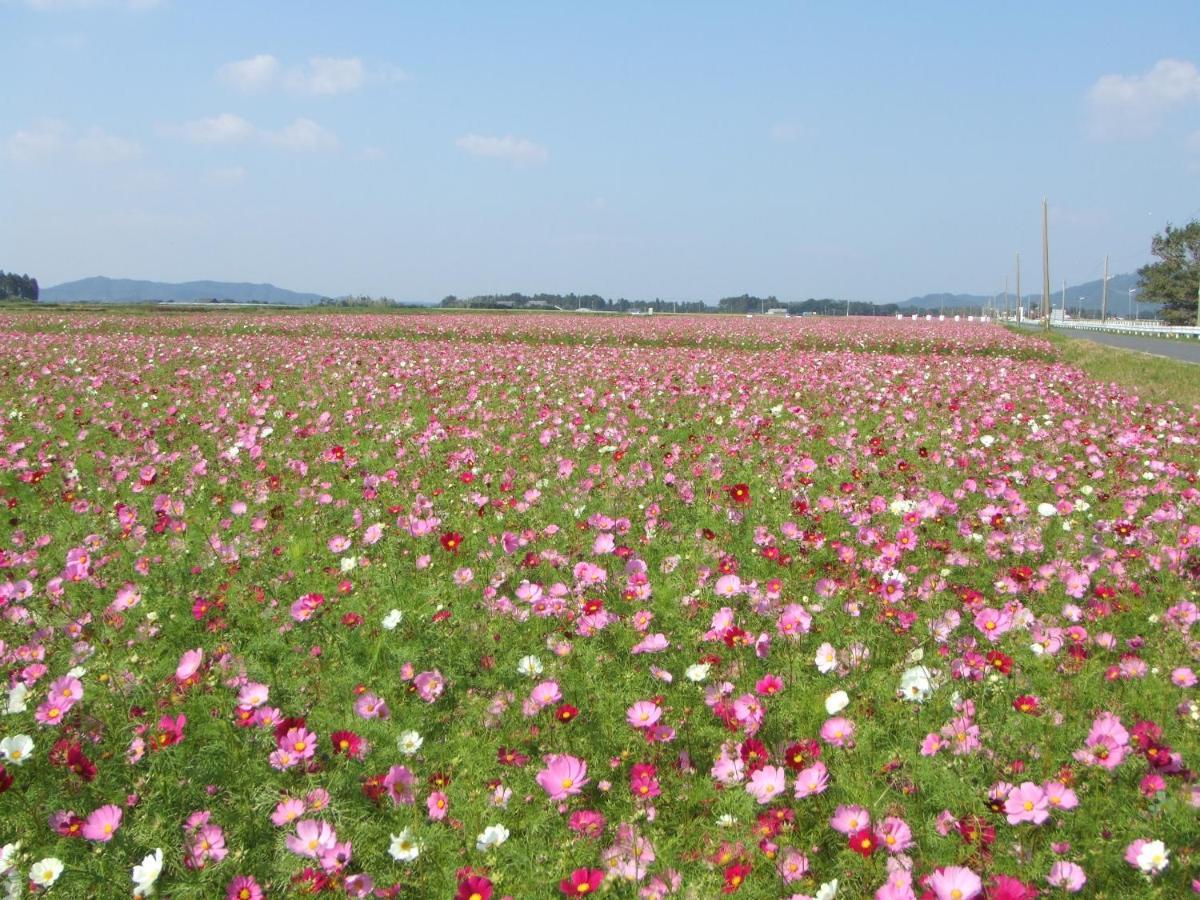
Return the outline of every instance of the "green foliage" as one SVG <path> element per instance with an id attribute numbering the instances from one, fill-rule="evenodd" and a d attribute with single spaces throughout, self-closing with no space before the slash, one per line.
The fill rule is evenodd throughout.
<path id="1" fill-rule="evenodd" d="M 1181 229 L 1168 224 L 1163 232 L 1153 237 L 1150 250 L 1160 261 L 1144 265 L 1138 272 L 1140 282 L 1139 301 L 1162 304 L 1162 319 L 1170 324 L 1185 325 L 1200 324 L 1200 220 L 1193 220 Z"/>

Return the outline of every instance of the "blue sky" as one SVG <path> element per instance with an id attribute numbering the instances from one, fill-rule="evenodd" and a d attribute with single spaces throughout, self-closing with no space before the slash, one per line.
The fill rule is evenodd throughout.
<path id="1" fill-rule="evenodd" d="M 86 276 L 264 281 L 299 290 L 435 300 L 448 293 L 573 291 L 634 298 L 715 299 L 743 292 L 890 301 L 934 291 L 999 292 L 1020 250 L 1025 293 L 1040 291 L 1040 200 L 1050 198 L 1052 282 L 1099 279 L 1105 252 L 1115 273 L 1146 263 L 1151 235 L 1200 215 L 1200 12 L 1195 2 L 927 3 L 438 3 L 184 0 L 0 0 L 0 269 L 28 272 L 47 285 Z"/>

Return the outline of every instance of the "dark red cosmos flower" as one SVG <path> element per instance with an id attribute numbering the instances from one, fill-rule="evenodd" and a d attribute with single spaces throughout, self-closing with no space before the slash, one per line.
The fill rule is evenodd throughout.
<path id="1" fill-rule="evenodd" d="M 596 892 L 604 879 L 604 872 L 600 869 L 579 868 L 573 871 L 570 876 L 560 882 L 560 890 L 565 896 L 572 897 L 585 896 Z"/>
<path id="2" fill-rule="evenodd" d="M 345 453 L 344 448 L 340 445 L 335 445 L 329 450 L 330 455 L 333 459 L 342 460 L 344 459 Z"/>
<path id="3" fill-rule="evenodd" d="M 0 764 L 0 795 L 12 787 L 14 780 L 12 776 L 7 770 L 3 764 Z"/>
<path id="4" fill-rule="evenodd" d="M 743 861 L 738 861 L 726 867 L 724 871 L 724 885 L 721 892 L 728 895 L 738 891 L 751 871 L 751 866 L 747 863 Z"/>
<path id="5" fill-rule="evenodd" d="M 444 789 L 450 785 L 451 779 L 447 773 L 441 772 L 435 772 L 429 779 L 430 786 L 440 790 Z"/>
<path id="6" fill-rule="evenodd" d="M 793 743 L 786 749 L 784 759 L 785 765 L 795 771 L 799 771 L 809 766 L 820 757 L 821 749 L 819 744 L 813 739 Z"/>
<path id="7" fill-rule="evenodd" d="M 58 834 L 65 837 L 80 837 L 84 823 L 84 818 L 72 813 L 64 817 L 56 823 L 55 829 Z"/>
<path id="8" fill-rule="evenodd" d="M 1037 697 L 1032 695 L 1020 695 L 1013 702 L 1013 707 L 1016 711 L 1032 715 L 1038 715 L 1040 712 L 1040 703 Z"/>
<path id="9" fill-rule="evenodd" d="M 1013 664 L 1013 658 L 999 651 L 994 650 L 987 653 L 987 662 L 994 670 L 1005 675 L 1011 675 Z"/>
<path id="10" fill-rule="evenodd" d="M 499 747 L 497 755 L 498 762 L 502 765 L 517 767 L 524 766 L 528 761 L 529 757 L 513 749 L 504 747 Z"/>
<path id="11" fill-rule="evenodd" d="M 727 488 L 730 498 L 734 503 L 741 504 L 748 504 L 751 500 L 750 490 L 747 484 L 743 483 L 737 483 Z"/>
<path id="12" fill-rule="evenodd" d="M 463 536 L 459 532 L 450 531 L 443 533 L 440 537 L 441 546 L 448 552 L 456 552 L 463 540 Z"/>
<path id="13" fill-rule="evenodd" d="M 739 627 L 734 626 L 726 629 L 722 636 L 723 643 L 730 647 L 744 646 L 750 643 L 750 637 L 748 633 Z"/>
<path id="14" fill-rule="evenodd" d="M 364 751 L 365 743 L 361 737 L 352 731 L 343 730 L 333 732 L 330 737 L 334 755 L 343 754 L 350 758 L 359 759 Z"/>
<path id="15" fill-rule="evenodd" d="M 740 746 L 739 753 L 742 760 L 745 764 L 748 772 L 752 773 L 764 767 L 769 761 L 769 752 L 763 743 L 754 739 L 747 739 Z"/>
<path id="16" fill-rule="evenodd" d="M 492 882 L 486 877 L 479 875 L 470 875 L 459 881 L 454 900 L 492 900 L 493 888 Z"/>
<path id="17" fill-rule="evenodd" d="M 292 877 L 291 881 L 301 895 L 314 895 L 324 891 L 332 884 L 329 876 L 322 872 L 311 867 L 307 867 Z"/>
<path id="18" fill-rule="evenodd" d="M 343 615 L 341 622 L 344 626 L 349 628 L 353 628 L 357 627 L 363 623 L 364 619 L 362 615 L 356 612 L 348 612 Z"/>
<path id="19" fill-rule="evenodd" d="M 989 846 L 994 842 L 996 834 L 995 827 L 978 816 L 973 815 L 962 818 L 958 823 L 957 828 L 962 839 L 968 844 L 981 843 L 984 847 Z"/>
<path id="20" fill-rule="evenodd" d="M 579 710 L 571 704 L 563 703 L 556 708 L 555 713 L 555 718 L 559 721 L 564 723 L 569 722 L 578 716 Z"/>
<path id="21" fill-rule="evenodd" d="M 363 792 L 365 796 L 373 802 L 377 804 L 381 802 L 386 792 L 386 788 L 384 782 L 386 776 L 383 774 L 376 774 L 366 778 L 363 783 Z"/>
<path id="22" fill-rule="evenodd" d="M 859 854 L 865 858 L 873 854 L 878 844 L 877 840 L 873 832 L 868 827 L 857 831 L 849 837 L 849 848 L 854 852 Z"/>

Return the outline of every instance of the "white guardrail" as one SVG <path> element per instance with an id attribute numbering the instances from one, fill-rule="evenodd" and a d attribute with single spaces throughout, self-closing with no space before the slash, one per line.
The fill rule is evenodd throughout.
<path id="1" fill-rule="evenodd" d="M 1119 319 L 1110 319 L 1103 323 L 1093 320 L 1051 319 L 1051 327 L 1087 331 L 1136 335 L 1152 337 L 1200 340 L 1200 326 L 1175 326 L 1154 322 Z M 1040 319 L 1027 319 L 1017 320 L 1003 317 L 995 318 L 979 316 L 896 314 L 898 320 L 904 319 L 934 321 L 976 321 L 980 323 L 990 321 L 1017 324 L 1029 327 L 1040 327 Z"/>

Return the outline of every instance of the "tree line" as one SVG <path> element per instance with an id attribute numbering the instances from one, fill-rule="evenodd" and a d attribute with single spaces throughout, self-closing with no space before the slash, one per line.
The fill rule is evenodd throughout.
<path id="1" fill-rule="evenodd" d="M 514 293 L 479 295 L 469 297 L 445 296 L 440 303 L 441 308 L 504 309 L 555 309 L 567 311 L 588 310 L 604 312 L 652 312 L 760 314 L 772 309 L 782 309 L 793 315 L 812 314 L 845 315 L 848 307 L 850 315 L 890 316 L 902 312 L 924 314 L 927 310 L 903 309 L 895 303 L 883 304 L 832 298 L 812 298 L 802 301 L 783 302 L 774 296 L 762 297 L 747 294 L 721 298 L 715 306 L 700 301 L 650 300 L 609 299 L 593 294 L 558 294 L 540 293 L 532 295 Z"/>
<path id="2" fill-rule="evenodd" d="M 39 294 L 39 288 L 37 280 L 27 275 L 20 275 L 0 271 L 0 299 L 19 299 L 37 302 Z"/>

